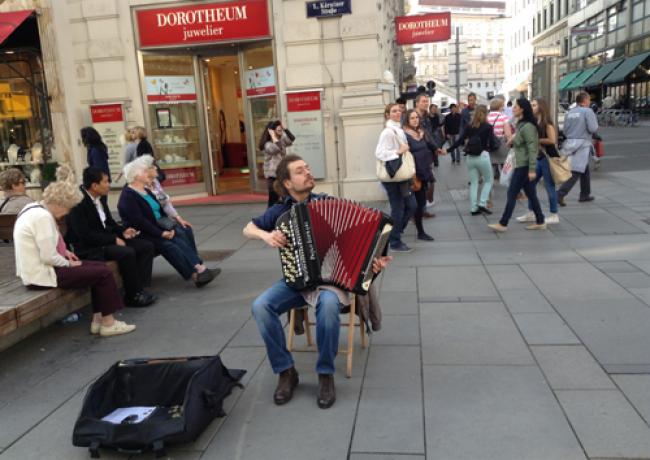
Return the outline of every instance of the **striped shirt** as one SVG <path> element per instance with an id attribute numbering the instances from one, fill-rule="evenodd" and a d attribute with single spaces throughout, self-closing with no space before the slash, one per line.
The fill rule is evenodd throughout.
<path id="1" fill-rule="evenodd" d="M 505 133 L 504 132 L 504 126 L 508 119 L 506 115 L 500 112 L 493 111 L 488 114 L 487 119 L 487 123 L 493 126 L 494 133 L 496 137 L 503 137 Z"/>

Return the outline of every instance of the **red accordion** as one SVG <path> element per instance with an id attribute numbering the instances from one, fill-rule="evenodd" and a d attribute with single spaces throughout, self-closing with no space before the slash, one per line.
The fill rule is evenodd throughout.
<path id="1" fill-rule="evenodd" d="M 360 294 L 366 294 L 373 279 L 372 261 L 384 252 L 392 226 L 391 218 L 379 211 L 348 200 L 329 198 L 297 204 L 277 219 L 276 228 L 287 237 L 288 244 L 280 250 L 283 274 L 287 284 L 297 290 L 310 289 L 322 284 L 334 285 L 344 290 Z"/>

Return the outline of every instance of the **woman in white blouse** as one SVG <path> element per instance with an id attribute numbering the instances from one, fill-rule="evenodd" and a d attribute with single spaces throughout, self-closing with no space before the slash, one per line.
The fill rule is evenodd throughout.
<path id="1" fill-rule="evenodd" d="M 19 214 L 14 227 L 14 240 L 17 275 L 28 288 L 39 289 L 58 287 L 64 289 L 91 288 L 91 298 L 94 313 L 90 330 L 92 334 L 98 334 L 104 337 L 129 333 L 135 329 L 135 325 L 129 325 L 114 318 L 114 313 L 124 306 L 112 273 L 104 262 L 92 261 L 82 261 L 72 252 L 68 251 L 58 229 L 57 222 L 68 214 L 71 208 L 78 204 L 82 198 L 80 190 L 71 180 L 61 180 L 51 184 L 44 190 L 42 200 L 25 206 Z M 72 177 L 70 172 L 61 173 L 65 170 L 71 171 L 67 166 L 57 170 L 57 177 L 65 176 Z"/>
<path id="2" fill-rule="evenodd" d="M 391 217 L 394 223 L 389 239 L 390 249 L 395 252 L 410 252 L 413 250 L 401 240 L 401 236 L 409 220 L 414 214 L 416 207 L 415 199 L 410 189 L 410 179 L 402 182 L 381 182 L 387 193 L 391 209 Z M 384 161 L 389 161 L 397 159 L 409 149 L 406 137 L 400 123 L 402 112 L 398 104 L 387 104 L 384 115 L 386 119 L 385 129 L 381 132 L 375 154 L 377 159 Z"/>

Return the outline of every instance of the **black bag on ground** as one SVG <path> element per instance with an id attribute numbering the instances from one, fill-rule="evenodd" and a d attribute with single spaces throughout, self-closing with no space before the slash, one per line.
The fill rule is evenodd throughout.
<path id="1" fill-rule="evenodd" d="M 229 370 L 223 364 L 219 356 L 151 359 L 135 359 L 117 362 L 90 387 L 85 397 L 80 414 L 75 424 L 73 434 L 73 446 L 88 447 L 93 458 L 99 458 L 99 447 L 111 448 L 138 454 L 152 449 L 158 458 L 165 455 L 166 444 L 185 443 L 195 440 L 214 418 L 224 416 L 223 401 L 236 386 L 243 387 L 239 382 L 246 370 Z M 121 420 L 101 420 L 119 408 L 156 407 L 150 415 L 138 422 L 134 421 L 135 416 L 128 416 Z"/>

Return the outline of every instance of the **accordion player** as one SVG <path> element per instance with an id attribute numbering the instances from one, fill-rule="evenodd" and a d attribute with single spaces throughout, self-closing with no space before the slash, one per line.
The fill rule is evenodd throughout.
<path id="1" fill-rule="evenodd" d="M 295 204 L 291 209 L 280 216 L 276 223 L 276 229 L 282 232 L 287 239 L 287 245 L 279 249 L 284 278 L 287 285 L 298 290 L 311 289 L 322 284 L 333 285 L 343 290 L 363 295 L 367 293 L 374 276 L 372 268 L 373 260 L 384 253 L 393 223 L 389 216 L 376 209 L 370 208 L 349 200 L 329 198 Z"/>

